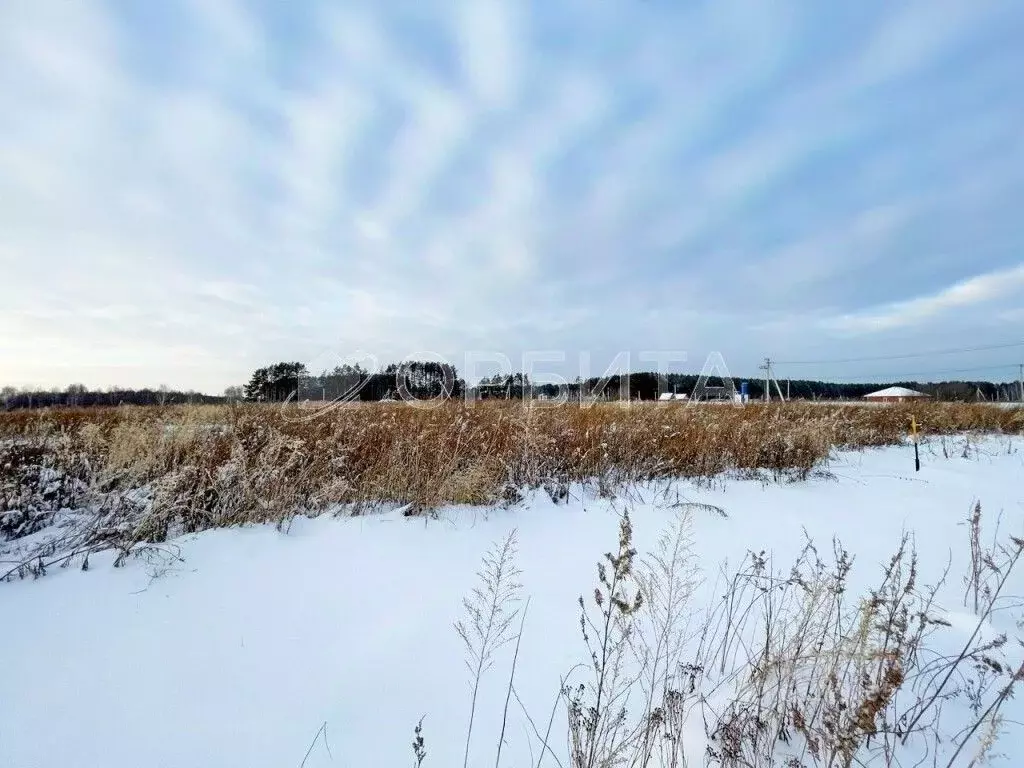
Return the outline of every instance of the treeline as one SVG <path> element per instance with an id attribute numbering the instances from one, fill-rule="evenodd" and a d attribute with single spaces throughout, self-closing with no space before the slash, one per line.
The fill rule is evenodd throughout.
<path id="1" fill-rule="evenodd" d="M 21 389 L 6 387 L 0 389 L 0 403 L 5 410 L 63 407 L 84 407 L 132 405 L 213 404 L 224 402 L 227 398 L 223 396 L 213 396 L 194 391 L 178 391 L 162 387 L 155 389 L 133 389 L 114 387 L 103 390 L 92 390 L 79 383 L 61 390 Z"/>
<path id="2" fill-rule="evenodd" d="M 444 397 L 461 398 L 465 392 L 465 382 L 459 378 L 455 366 L 431 361 L 412 361 L 399 364 L 391 364 L 382 371 L 371 373 L 359 365 L 346 365 L 316 374 L 310 374 L 303 363 L 279 363 L 256 370 L 243 390 L 244 399 L 251 402 L 282 402 L 297 398 L 301 401 L 333 401 L 343 399 L 353 401 L 373 401 L 407 399 L 430 399 Z"/>
<path id="3" fill-rule="evenodd" d="M 486 396 L 519 398 L 527 394 L 555 399 L 562 392 L 571 400 L 582 398 L 654 400 L 665 392 L 693 395 L 700 380 L 700 375 L 672 373 L 659 376 L 656 372 L 638 372 L 627 376 L 615 375 L 605 378 L 594 377 L 561 385 L 549 384 L 531 384 L 519 374 L 509 377 L 492 377 L 481 382 L 480 392 Z M 882 384 L 842 383 L 812 380 L 781 380 L 770 384 L 771 400 L 777 400 L 780 392 L 787 399 L 812 400 L 857 400 L 870 393 L 889 386 L 899 386 L 923 392 L 943 401 L 1013 401 L 1021 399 L 1017 383 L 1004 383 L 955 381 L 936 383 L 923 383 L 908 381 Z M 744 382 L 751 401 L 764 398 L 764 380 L 734 377 L 732 381 L 737 393 Z M 727 383 L 719 377 L 709 376 L 703 383 L 707 389 L 726 388 Z"/>
<path id="4" fill-rule="evenodd" d="M 869 393 L 892 386 L 903 387 L 922 392 L 942 401 L 1015 401 L 1020 399 L 1018 384 L 1014 382 L 996 383 L 985 381 L 954 381 L 923 383 L 912 381 L 900 381 L 885 383 L 841 383 L 811 380 L 778 380 L 779 390 L 793 399 L 816 400 L 858 399 Z M 750 392 L 758 397 L 763 397 L 764 383 L 762 379 L 749 381 Z M 778 395 L 774 382 L 771 387 L 773 399 Z"/>
<path id="5" fill-rule="evenodd" d="M 318 401 L 350 400 L 363 402 L 406 399 L 461 398 L 467 394 L 467 385 L 452 365 L 429 361 L 416 361 L 390 365 L 378 372 L 370 372 L 357 365 L 340 367 L 314 375 L 300 362 L 281 362 L 257 369 L 244 387 L 228 387 L 220 397 L 193 391 L 170 390 L 166 387 L 134 389 L 116 387 L 93 391 L 78 383 L 62 390 L 16 389 L 8 386 L 0 390 L 0 404 L 6 410 L 59 407 L 84 407 L 134 405 L 214 404 L 244 400 L 251 402 Z M 655 400 L 664 392 L 692 395 L 700 378 L 695 374 L 640 372 L 624 376 L 597 377 L 560 384 L 533 382 L 522 372 L 509 375 L 493 375 L 468 388 L 468 394 L 477 398 L 522 399 L 528 397 L 546 398 Z M 855 400 L 886 386 L 901 386 L 921 391 L 943 401 L 1013 401 L 1021 399 L 1017 382 L 953 381 L 936 383 L 894 382 L 887 384 L 840 383 L 814 380 L 782 380 L 771 384 L 773 401 L 780 392 L 788 399 L 811 400 Z M 758 400 L 764 397 L 764 379 L 733 377 L 737 392 L 745 381 L 750 400 Z M 703 383 L 710 388 L 725 387 L 725 381 L 711 376 Z"/>

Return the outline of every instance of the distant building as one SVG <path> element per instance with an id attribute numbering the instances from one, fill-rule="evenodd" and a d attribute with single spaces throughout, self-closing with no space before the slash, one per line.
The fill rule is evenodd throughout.
<path id="1" fill-rule="evenodd" d="M 511 399 L 512 395 L 512 387 L 510 381 L 506 381 L 501 383 L 482 383 L 477 385 L 476 390 L 479 399 Z"/>
<path id="2" fill-rule="evenodd" d="M 720 402 L 721 401 L 734 401 L 734 393 L 728 388 L 724 386 L 705 386 L 698 386 L 694 393 L 695 400 Z"/>
<path id="3" fill-rule="evenodd" d="M 684 401 L 689 399 L 687 394 L 683 393 L 664 392 L 659 395 L 658 401 Z"/>
<path id="4" fill-rule="evenodd" d="M 930 395 L 918 391 L 903 387 L 894 386 L 864 395 L 864 399 L 873 402 L 891 403 L 896 402 L 905 402 L 930 397 Z"/>

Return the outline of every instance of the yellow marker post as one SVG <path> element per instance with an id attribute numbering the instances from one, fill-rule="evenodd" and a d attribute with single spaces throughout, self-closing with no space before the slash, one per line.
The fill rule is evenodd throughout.
<path id="1" fill-rule="evenodd" d="M 920 471 L 920 464 L 918 444 L 918 425 L 916 421 L 916 417 L 912 416 L 911 423 L 911 431 L 915 455 L 915 471 Z"/>

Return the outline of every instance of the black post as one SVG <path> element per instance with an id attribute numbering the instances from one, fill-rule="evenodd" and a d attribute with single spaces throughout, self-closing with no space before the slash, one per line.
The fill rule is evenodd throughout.
<path id="1" fill-rule="evenodd" d="M 911 421 L 911 430 L 915 453 L 915 472 L 920 472 L 920 463 L 918 443 L 918 425 L 916 421 L 916 417 L 912 416 Z"/>

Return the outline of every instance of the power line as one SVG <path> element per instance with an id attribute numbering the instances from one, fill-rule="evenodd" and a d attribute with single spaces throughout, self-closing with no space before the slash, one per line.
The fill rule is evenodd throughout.
<path id="1" fill-rule="evenodd" d="M 876 378 L 897 379 L 901 377 L 926 376 L 942 374 L 974 372 L 979 371 L 1014 369 L 1018 368 L 1018 363 L 1011 363 L 1001 365 L 981 366 L 966 368 L 911 372 L 862 374 L 860 378 Z"/>
<path id="2" fill-rule="evenodd" d="M 1024 341 L 1011 343 L 929 351 L 894 355 L 824 360 L 780 361 L 772 361 L 776 365 L 816 365 L 853 363 L 879 361 L 909 359 L 930 357 L 938 355 L 955 354 L 1021 347 L 1024 346 Z"/>

